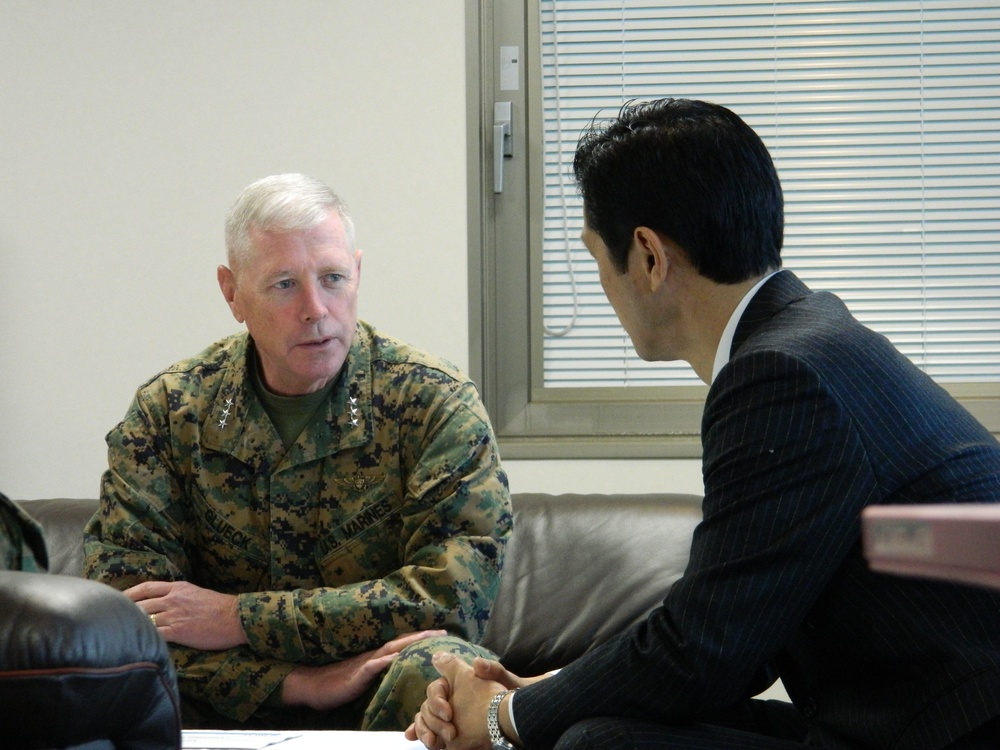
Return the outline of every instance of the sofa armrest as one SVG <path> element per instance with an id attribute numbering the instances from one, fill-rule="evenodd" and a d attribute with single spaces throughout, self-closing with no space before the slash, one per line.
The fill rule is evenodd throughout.
<path id="1" fill-rule="evenodd" d="M 486 633 L 484 645 L 499 655 L 507 668 L 525 677 L 561 667 L 640 620 L 661 603 L 673 582 L 681 576 L 687 564 L 693 529 L 701 518 L 701 499 L 698 495 L 664 494 L 643 495 L 572 495 L 514 494 L 514 531 L 506 552 L 500 590 Z"/>
<path id="2" fill-rule="evenodd" d="M 61 748 L 102 742 L 119 750 L 175 750 L 180 747 L 181 729 L 176 675 L 166 645 L 148 618 L 131 600 L 107 585 L 75 577 L 0 570 L 0 707 L 0 733 L 4 746 L 27 748 Z"/>

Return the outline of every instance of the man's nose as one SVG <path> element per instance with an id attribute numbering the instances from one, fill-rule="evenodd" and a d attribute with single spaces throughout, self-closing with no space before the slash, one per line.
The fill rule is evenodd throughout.
<path id="1" fill-rule="evenodd" d="M 311 323 L 319 320 L 326 316 L 326 308 L 322 300 L 322 292 L 316 284 L 305 286 L 303 291 L 301 315 L 303 322 Z"/>

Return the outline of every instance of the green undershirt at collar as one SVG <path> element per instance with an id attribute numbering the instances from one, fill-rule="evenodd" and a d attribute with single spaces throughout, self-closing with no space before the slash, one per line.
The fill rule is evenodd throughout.
<path id="1" fill-rule="evenodd" d="M 293 444 L 301 433 L 313 420 L 320 411 L 321 406 L 329 396 L 339 377 L 335 377 L 323 388 L 316 392 L 295 396 L 281 396 L 268 390 L 261 376 L 256 353 L 251 350 L 249 365 L 252 386 L 258 395 L 267 414 L 279 435 L 286 450 Z"/>

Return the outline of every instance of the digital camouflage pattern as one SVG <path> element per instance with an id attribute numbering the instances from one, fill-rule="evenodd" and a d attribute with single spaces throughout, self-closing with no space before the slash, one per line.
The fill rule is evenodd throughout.
<path id="1" fill-rule="evenodd" d="M 48 562 L 46 546 L 41 526 L 13 501 L 0 492 L 0 570 L 16 570 L 30 572 L 45 572 Z"/>
<path id="2" fill-rule="evenodd" d="M 366 702 L 361 728 L 368 730 L 384 730 L 405 729 L 418 712 L 426 696 L 426 686 L 440 676 L 430 660 L 434 653 L 445 651 L 456 654 L 470 663 L 476 655 L 495 660 L 497 656 L 485 648 L 465 642 L 451 636 L 426 638 L 405 648 L 389 668 L 388 673 L 376 690 L 372 699 Z"/>
<path id="3" fill-rule="evenodd" d="M 182 697 L 181 713 L 186 727 L 192 729 L 259 730 L 278 729 L 333 730 L 353 730 L 392 731 L 404 728 L 412 721 L 425 697 L 427 684 L 440 676 L 430 661 L 434 653 L 445 651 L 455 654 L 469 662 L 477 655 L 496 660 L 496 655 L 483 647 L 452 636 L 435 636 L 420 641 L 405 648 L 388 669 L 386 675 L 358 699 L 338 708 L 322 712 L 302 707 L 279 707 L 268 701 L 243 722 L 219 714 L 206 704 Z"/>
<path id="4" fill-rule="evenodd" d="M 102 479 L 101 506 L 86 528 L 86 575 L 122 589 L 145 580 L 186 580 L 206 588 L 238 595 L 239 614 L 249 644 L 226 651 L 209 652 L 171 645 L 184 698 L 207 702 L 223 716 L 245 722 L 267 699 L 296 664 L 324 664 L 378 647 L 395 636 L 422 629 L 446 628 L 450 634 L 475 643 L 482 638 L 498 588 L 504 548 L 512 523 L 509 493 L 489 421 L 473 383 L 446 362 L 382 335 L 360 321 L 351 352 L 321 417 L 311 422 L 287 452 L 247 377 L 249 336 L 245 333 L 222 339 L 195 357 L 171 367 L 140 388 L 123 422 L 108 434 L 109 468 Z"/>

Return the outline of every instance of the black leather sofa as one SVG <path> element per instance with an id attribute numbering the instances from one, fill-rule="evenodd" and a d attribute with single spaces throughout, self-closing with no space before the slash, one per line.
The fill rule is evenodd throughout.
<path id="1" fill-rule="evenodd" d="M 700 519 L 700 496 L 680 494 L 628 494 L 550 495 L 535 493 L 515 493 L 512 498 L 515 516 L 515 531 L 507 550 L 501 588 L 486 634 L 485 645 L 499 655 L 508 667 L 528 676 L 560 667 L 644 616 L 658 603 L 686 566 L 692 529 Z M 83 564 L 82 527 L 97 508 L 97 500 L 42 499 L 18 503 L 43 526 L 48 548 L 50 573 L 80 576 Z"/>
<path id="2" fill-rule="evenodd" d="M 147 616 L 120 592 L 102 584 L 81 578 L 83 505 L 66 501 L 43 504 L 57 513 L 47 516 L 55 538 L 48 544 L 41 527 L 6 497 L 0 495 L 0 730 L 0 748 L 15 750 L 177 750 L 182 744 L 177 680 L 168 649 Z M 43 572 L 48 562 L 47 545 L 53 549 L 54 574 Z"/>
<path id="3" fill-rule="evenodd" d="M 700 496 L 680 494 L 558 495 L 515 493 L 512 498 L 516 528 L 506 553 L 501 587 L 483 644 L 499 655 L 508 667 L 524 675 L 541 673 L 564 665 L 644 616 L 659 603 L 686 566 L 692 530 L 700 518 Z M 80 576 L 83 563 L 82 528 L 98 506 L 96 500 L 43 499 L 18 503 L 43 526 L 48 548 L 50 573 Z"/>
<path id="4" fill-rule="evenodd" d="M 686 566 L 692 530 L 700 518 L 700 496 L 677 494 L 561 495 L 513 494 L 514 532 L 507 551 L 500 590 L 483 644 L 499 655 L 506 666 L 523 675 L 538 674 L 564 665 L 641 618 L 658 604 Z M 47 542 L 50 573 L 80 577 L 83 562 L 82 527 L 97 508 L 97 500 L 45 499 L 19 502 L 20 506 L 42 525 Z M 96 628 L 81 616 L 81 629 Z"/>
<path id="5" fill-rule="evenodd" d="M 12 750 L 177 750 L 181 742 L 179 703 L 175 672 L 166 646 L 146 616 L 123 594 L 105 585 L 73 576 L 0 570 L 0 747 Z"/>

